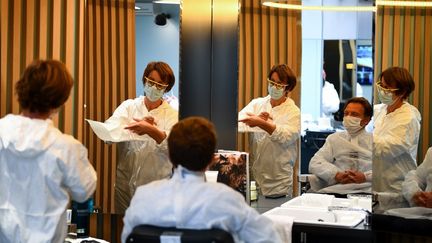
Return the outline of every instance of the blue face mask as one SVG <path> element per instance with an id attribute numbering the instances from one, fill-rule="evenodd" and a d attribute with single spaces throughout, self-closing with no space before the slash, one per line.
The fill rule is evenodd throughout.
<path id="1" fill-rule="evenodd" d="M 150 86 L 147 82 L 144 87 L 145 96 L 152 102 L 154 102 L 162 98 L 165 90 L 164 89 L 162 90 L 157 89 L 155 86 Z"/>
<path id="2" fill-rule="evenodd" d="M 378 90 L 378 95 L 380 101 L 382 101 L 380 102 L 389 106 L 390 106 L 397 100 L 393 100 L 393 94 L 391 93 L 386 93 L 386 92 L 382 90 Z"/>
<path id="3" fill-rule="evenodd" d="M 283 97 L 284 93 L 284 88 L 280 88 L 280 89 L 276 87 L 269 84 L 268 87 L 268 92 L 272 99 L 274 100 L 278 100 Z"/>

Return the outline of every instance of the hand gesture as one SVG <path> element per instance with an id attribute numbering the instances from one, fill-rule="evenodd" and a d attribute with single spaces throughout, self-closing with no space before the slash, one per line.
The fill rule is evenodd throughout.
<path id="1" fill-rule="evenodd" d="M 426 192 L 420 191 L 416 193 L 415 193 L 412 199 L 413 199 L 414 203 L 418 206 L 432 208 L 432 192 Z"/>
<path id="2" fill-rule="evenodd" d="M 361 171 L 348 170 L 347 171 L 341 172 L 337 172 L 335 176 L 335 180 L 339 183 L 343 184 L 354 183 L 362 183 L 366 181 L 366 177 L 365 177 L 364 173 L 360 172 Z"/>
<path id="3" fill-rule="evenodd" d="M 258 116 L 248 112 L 247 115 L 249 116 L 245 118 L 239 120 L 239 122 L 242 122 L 251 127 L 261 126 L 260 125 L 264 122 L 266 121 L 262 116 L 266 117 L 264 116 L 266 115 L 262 115 L 264 112 L 259 115 Z"/>
<path id="4" fill-rule="evenodd" d="M 145 117 L 141 120 L 134 118 L 133 117 L 134 122 L 133 122 L 124 128 L 130 131 L 139 135 L 149 134 L 151 131 L 155 129 L 156 125 L 153 117 Z"/>

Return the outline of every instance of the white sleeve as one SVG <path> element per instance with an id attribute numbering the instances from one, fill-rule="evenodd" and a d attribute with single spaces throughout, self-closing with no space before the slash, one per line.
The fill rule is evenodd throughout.
<path id="1" fill-rule="evenodd" d="M 241 110 L 238 115 L 238 119 L 241 119 L 247 117 L 247 113 L 251 113 L 255 114 L 256 112 L 256 99 L 254 99 Z M 256 115 L 258 115 L 257 113 Z"/>
<path id="2" fill-rule="evenodd" d="M 277 142 L 281 144 L 291 144 L 295 142 L 299 139 L 300 133 L 300 113 L 298 109 L 292 109 L 292 111 L 290 114 L 286 114 L 289 118 L 286 123 L 282 124 L 276 124 L 276 128 L 273 132 L 269 137 L 273 142 Z"/>
<path id="3" fill-rule="evenodd" d="M 254 209 L 245 203 L 244 199 L 239 193 L 232 191 L 234 192 L 229 193 L 233 195 L 227 195 L 224 197 L 227 201 L 225 205 L 230 205 L 230 207 L 226 208 L 225 212 L 231 215 L 231 222 L 234 226 L 233 230 L 234 230 L 242 241 L 245 242 L 268 243 L 273 242 L 277 243 L 282 242 L 279 235 L 276 230 L 274 225 L 272 221 L 266 217 L 260 214 Z"/>
<path id="4" fill-rule="evenodd" d="M 420 128 L 420 124 L 415 117 L 396 117 L 401 119 L 390 121 L 398 124 L 394 129 L 388 130 L 386 134 L 382 136 L 377 136 L 374 132 L 373 138 L 373 142 L 374 156 L 383 157 L 387 159 L 394 158 L 404 153 L 410 153 L 411 149 L 415 146 L 418 139 Z"/>
<path id="5" fill-rule="evenodd" d="M 323 94 L 322 95 L 322 106 L 323 112 L 327 114 L 332 113 L 333 113 L 339 110 L 339 106 L 340 102 L 339 96 L 333 84 L 332 84 L 327 81 L 325 81 L 326 83 L 322 90 Z"/>
<path id="6" fill-rule="evenodd" d="M 336 135 L 336 134 L 329 136 L 326 140 L 324 144 L 315 154 L 312 158 L 309 164 L 309 169 L 311 173 L 316 175 L 316 176 L 325 181 L 330 185 L 336 184 L 335 177 L 336 173 L 340 170 L 338 167 L 334 165 L 334 159 L 335 161 L 332 143 L 332 137 Z"/>
<path id="7" fill-rule="evenodd" d="M 72 199 L 78 202 L 83 202 L 89 198 L 94 192 L 96 188 L 97 177 L 95 171 L 93 167 L 90 163 L 88 159 L 87 149 L 82 145 L 77 143 L 73 144 L 67 155 L 68 157 L 66 163 L 65 162 L 66 177 L 64 182 L 68 189 L 71 195 Z"/>
<path id="8" fill-rule="evenodd" d="M 108 118 L 105 122 L 105 123 L 109 123 L 120 124 L 124 123 L 124 121 L 128 121 L 132 119 L 132 117 L 130 117 L 129 111 L 130 107 L 133 103 L 133 100 L 129 99 L 121 103 L 115 110 L 112 116 Z"/>
<path id="9" fill-rule="evenodd" d="M 420 191 L 424 191 L 427 185 L 427 177 L 432 171 L 432 148 L 429 148 L 422 164 L 419 165 L 416 170 L 412 170 L 405 176 L 405 180 L 402 184 L 402 192 L 405 198 L 410 204 L 411 206 L 415 206 L 412 198 L 415 193 Z"/>

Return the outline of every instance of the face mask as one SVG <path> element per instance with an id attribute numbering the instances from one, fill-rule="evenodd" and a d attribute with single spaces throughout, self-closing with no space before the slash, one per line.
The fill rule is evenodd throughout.
<path id="1" fill-rule="evenodd" d="M 390 106 L 397 100 L 393 100 L 393 94 L 391 93 L 387 93 L 382 90 L 379 90 L 378 93 L 379 100 L 384 104 L 386 104 L 386 105 Z"/>
<path id="2" fill-rule="evenodd" d="M 146 83 L 144 88 L 145 96 L 152 102 L 154 102 L 162 98 L 163 95 L 165 90 L 160 90 L 155 87 L 156 86 L 151 86 Z"/>
<path id="3" fill-rule="evenodd" d="M 360 125 L 361 121 L 361 118 L 350 116 L 345 116 L 343 119 L 343 125 L 347 131 L 350 135 L 353 135 L 359 132 L 359 131 L 364 127 Z"/>
<path id="4" fill-rule="evenodd" d="M 268 85 L 268 92 L 273 100 L 279 100 L 284 94 L 284 88 L 279 89 L 274 86 Z"/>

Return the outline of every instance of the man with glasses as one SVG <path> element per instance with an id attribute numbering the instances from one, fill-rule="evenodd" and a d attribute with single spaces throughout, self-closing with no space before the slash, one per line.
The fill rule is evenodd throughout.
<path id="1" fill-rule="evenodd" d="M 239 130 L 245 127 L 244 131 L 251 131 L 247 128 L 253 128 L 255 132 L 253 132 L 251 137 L 252 141 L 251 156 L 253 174 L 260 187 L 261 193 L 265 196 L 274 198 L 288 195 L 292 195 L 293 166 L 297 156 L 297 142 L 300 132 L 300 111 L 288 94 L 296 87 L 296 77 L 292 70 L 284 64 L 273 66 L 268 75 L 268 96 L 254 99 L 245 107 L 239 112 Z"/>
<path id="2" fill-rule="evenodd" d="M 373 191 L 377 192 L 379 201 L 380 193 L 384 193 L 391 196 L 392 200 L 386 200 L 382 198 L 379 211 L 391 208 L 406 206 L 406 203 L 403 198 L 401 192 L 402 183 L 406 174 L 411 170 L 415 169 L 417 165 L 416 161 L 417 149 L 419 137 L 421 116 L 418 110 L 413 106 L 407 102 L 407 99 L 414 90 L 415 86 L 413 78 L 405 68 L 397 67 L 391 67 L 382 72 L 379 76 L 379 80 L 376 84 L 379 99 L 382 104 L 374 106 L 373 157 L 373 173 L 380 176 L 373 176 Z M 390 202 L 387 206 L 384 201 Z"/>
<path id="3" fill-rule="evenodd" d="M 132 196 L 138 186 L 157 180 L 170 177 L 172 170 L 172 166 L 168 158 L 166 138 L 171 128 L 178 120 L 178 112 L 171 107 L 163 98 L 164 94 L 171 90 L 175 82 L 175 78 L 172 70 L 169 65 L 163 62 L 151 62 L 147 66 L 144 72 L 143 79 L 144 91 L 145 95 L 134 99 L 129 99 L 125 101 L 115 110 L 113 114 L 105 123 L 113 124 L 117 125 L 118 129 L 125 129 L 133 133 L 143 136 L 145 139 L 138 141 L 132 141 L 122 142 L 118 144 L 117 162 L 117 169 L 115 185 L 115 208 L 117 213 L 123 213 L 128 206 Z M 124 126 L 125 123 L 129 125 Z"/>

